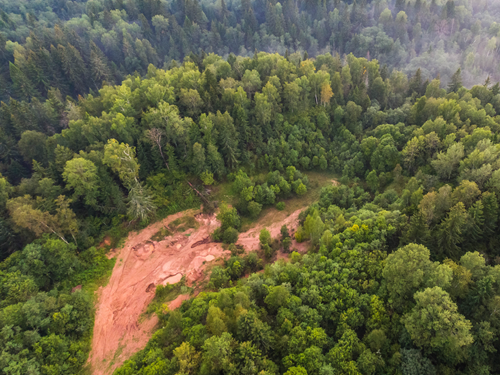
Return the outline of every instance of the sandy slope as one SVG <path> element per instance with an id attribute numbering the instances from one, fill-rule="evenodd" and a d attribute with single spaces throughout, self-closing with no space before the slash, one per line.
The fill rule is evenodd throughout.
<path id="1" fill-rule="evenodd" d="M 205 239 L 219 224 L 214 216 L 197 215 L 196 218 L 200 225 L 199 229 L 176 234 L 158 242 L 149 240 L 162 226 L 188 214 L 194 214 L 193 210 L 172 215 L 162 221 L 151 225 L 138 233 L 131 233 L 122 249 L 115 250 L 112 254 L 118 258 L 109 283 L 98 291 L 99 295 L 96 312 L 92 348 L 89 359 L 93 375 L 110 374 L 120 365 L 133 354 L 144 347 L 151 336 L 157 322 L 156 316 L 139 323 L 139 317 L 153 298 L 156 285 L 177 282 L 185 275 L 189 284 L 203 277 L 202 269 L 205 263 L 229 253 L 223 250 L 220 244 L 212 243 L 195 244 Z M 263 226 L 259 225 L 240 235 L 239 243 L 248 251 L 257 250 L 259 241 L 259 232 Z M 294 231 L 298 224 L 299 209 L 286 218 L 267 227 L 273 237 L 278 237 L 282 224 L 287 224 L 289 228 Z M 177 308 L 189 295 L 182 295 L 170 303 L 170 308 Z M 292 246 L 300 250 L 305 250 L 305 244 L 298 244 L 293 241 Z"/>

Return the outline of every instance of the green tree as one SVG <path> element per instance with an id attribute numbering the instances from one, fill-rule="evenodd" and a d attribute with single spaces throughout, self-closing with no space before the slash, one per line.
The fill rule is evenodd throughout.
<path id="1" fill-rule="evenodd" d="M 44 134 L 36 131 L 32 131 L 28 130 L 22 134 L 18 144 L 19 150 L 23 156 L 25 160 L 30 163 L 35 160 L 41 163 L 44 163 L 46 159 L 46 142 L 47 136 Z"/>
<path id="2" fill-rule="evenodd" d="M 194 374 L 198 368 L 201 359 L 200 357 L 200 353 L 197 352 L 196 349 L 186 342 L 183 342 L 180 346 L 176 348 L 173 352 L 174 355 L 178 360 L 181 373 L 186 374 Z"/>
<path id="3" fill-rule="evenodd" d="M 78 199 L 81 195 L 85 197 L 85 203 L 91 206 L 95 206 L 97 202 L 96 200 L 99 186 L 99 181 L 97 172 L 97 168 L 92 161 L 81 158 L 75 158 L 67 162 L 62 175 L 68 187 L 74 190 L 74 198 Z"/>
<path id="4" fill-rule="evenodd" d="M 425 286 L 432 287 L 436 285 L 445 289 L 450 285 L 452 277 L 452 271 L 448 266 L 430 262 L 430 251 L 422 245 L 410 244 L 399 249 L 388 256 L 382 274 L 385 280 L 390 297 L 390 302 L 399 309 L 405 309 L 403 308 L 411 303 L 411 298 L 414 293 Z"/>
<path id="5" fill-rule="evenodd" d="M 366 180 L 367 184 L 372 191 L 373 192 L 375 193 L 379 188 L 379 180 L 377 174 L 378 173 L 374 170 L 373 170 L 367 175 Z"/>
<path id="6" fill-rule="evenodd" d="M 468 216 L 463 203 L 460 202 L 453 206 L 448 215 L 439 226 L 437 230 L 437 241 L 442 253 L 447 256 L 456 258 L 460 250 L 459 245 L 464 239 L 463 235 L 466 228 Z"/>
<path id="7" fill-rule="evenodd" d="M 224 332 L 219 336 L 213 336 L 207 339 L 203 345 L 203 364 L 208 367 L 212 371 L 220 371 L 230 366 L 232 354 L 232 343 L 233 339 L 230 333 Z"/>
<path id="8" fill-rule="evenodd" d="M 57 198 L 55 203 L 57 207 L 55 214 L 51 214 L 50 212 L 41 210 L 36 207 L 38 202 L 28 195 L 14 198 L 7 201 L 7 208 L 13 220 L 17 226 L 33 231 L 38 237 L 44 233 L 54 234 L 66 243 L 69 243 L 64 236 L 70 234 L 74 239 L 78 229 L 78 224 L 75 213 L 69 207 L 69 201 L 62 195 Z"/>
<path id="9" fill-rule="evenodd" d="M 472 344 L 474 340 L 471 333 L 472 325 L 470 321 L 466 320 L 464 316 L 459 313 L 457 305 L 453 302 L 448 294 L 438 286 L 432 288 L 428 288 L 415 294 L 416 305 L 411 312 L 404 315 L 402 320 L 415 345 L 429 352 L 436 352 L 440 353 L 451 361 L 456 362 L 460 361 L 463 354 L 461 349 Z"/>

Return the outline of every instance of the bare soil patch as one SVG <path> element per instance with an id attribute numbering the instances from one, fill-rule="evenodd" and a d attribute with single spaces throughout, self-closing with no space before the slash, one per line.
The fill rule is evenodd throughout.
<path id="1" fill-rule="evenodd" d="M 98 298 L 91 352 L 89 358 L 92 374 L 97 375 L 110 374 L 134 353 L 144 348 L 158 322 L 156 314 L 144 320 L 139 318 L 154 297 L 157 285 L 175 284 L 185 277 L 188 286 L 200 281 L 204 278 L 203 270 L 208 263 L 230 253 L 222 248 L 221 244 L 211 242 L 209 235 L 220 225 L 214 215 L 210 216 L 200 214 L 191 210 L 172 215 L 160 222 L 153 224 L 139 232 L 130 233 L 123 247 L 110 252 L 117 260 L 108 284 L 98 290 Z M 297 229 L 300 209 L 289 215 L 276 210 L 267 211 L 256 226 L 241 234 L 238 241 L 248 252 L 259 248 L 259 231 L 265 227 L 270 231 L 273 237 L 279 236 L 282 224 L 286 224 L 292 233 Z M 182 294 L 169 303 L 169 309 L 178 308 L 184 300 L 190 298 L 190 294 Z M 307 250 L 307 244 L 297 244 L 294 239 L 291 246 L 301 251 Z"/>

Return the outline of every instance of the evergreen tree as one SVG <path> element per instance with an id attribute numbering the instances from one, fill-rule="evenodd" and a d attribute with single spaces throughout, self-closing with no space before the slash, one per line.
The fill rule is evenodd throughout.
<path id="1" fill-rule="evenodd" d="M 462 81 L 461 72 L 461 68 L 459 68 L 452 76 L 449 84 L 448 85 L 448 92 L 457 92 L 462 86 L 463 88 Z"/>
<path id="2" fill-rule="evenodd" d="M 453 207 L 451 209 L 448 215 L 438 227 L 436 233 L 439 250 L 446 256 L 455 259 L 459 256 L 460 252 L 459 244 L 464 240 L 464 231 L 466 227 L 468 217 L 463 203 L 459 202 Z"/>
<path id="3" fill-rule="evenodd" d="M 39 95 L 34 85 L 22 71 L 14 64 L 10 62 L 9 65 L 10 77 L 13 83 L 13 90 L 16 95 L 20 98 L 24 100 L 28 100 L 32 97 L 35 97 Z"/>

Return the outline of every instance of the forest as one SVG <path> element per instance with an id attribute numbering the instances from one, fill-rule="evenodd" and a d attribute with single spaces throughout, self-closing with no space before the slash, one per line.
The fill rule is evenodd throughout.
<path id="1" fill-rule="evenodd" d="M 336 174 L 339 184 L 323 187 L 317 201 L 302 211 L 299 228 L 293 235 L 285 226 L 275 239 L 265 229 L 260 232 L 260 251 L 234 255 L 212 269 L 207 289 L 175 310 L 156 309 L 160 325 L 147 346 L 116 370 L 115 374 L 284 374 L 289 375 L 370 374 L 499 374 L 500 292 L 499 211 L 500 177 L 500 94 L 497 41 L 500 29 L 497 3 L 485 1 L 266 1 L 208 1 L 114 0 L 72 1 L 58 0 L 0 1 L 0 374 L 84 374 L 93 329 L 94 291 L 109 275 L 115 263 L 105 255 L 132 230 L 138 230 L 173 213 L 199 206 L 216 215 L 221 224 L 211 237 L 233 250 L 244 220 L 252 222 L 269 208 L 283 209 L 289 198 L 307 196 L 311 188 L 309 172 Z M 209 190 L 227 185 L 234 203 L 231 207 L 214 201 Z M 290 246 L 291 238 L 309 245 L 308 254 L 299 254 Z M 290 255 L 288 261 L 271 262 L 279 249 Z M 106 236 L 110 246 L 100 246 Z"/>

